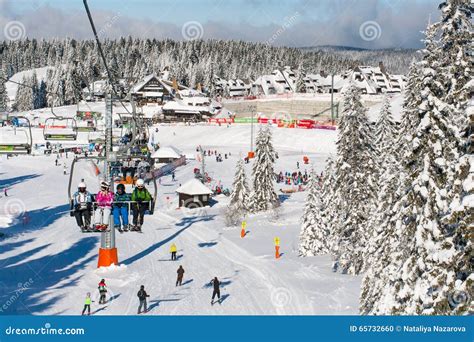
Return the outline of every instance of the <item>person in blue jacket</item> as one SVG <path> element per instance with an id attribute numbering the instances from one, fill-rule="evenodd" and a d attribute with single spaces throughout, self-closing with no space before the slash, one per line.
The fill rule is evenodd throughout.
<path id="1" fill-rule="evenodd" d="M 124 230 L 128 230 L 129 226 L 128 216 L 129 214 L 128 202 L 131 200 L 131 195 L 126 193 L 124 184 L 117 184 L 117 191 L 114 197 L 113 209 L 114 227 L 117 229 L 121 229 L 121 226 Z"/>

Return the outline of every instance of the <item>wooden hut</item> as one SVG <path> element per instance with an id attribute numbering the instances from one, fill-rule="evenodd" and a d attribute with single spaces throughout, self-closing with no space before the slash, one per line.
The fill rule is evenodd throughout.
<path id="1" fill-rule="evenodd" d="M 176 191 L 179 196 L 179 207 L 196 208 L 205 206 L 209 205 L 209 201 L 212 191 L 198 180 L 197 179 L 193 179 L 180 186 Z"/>

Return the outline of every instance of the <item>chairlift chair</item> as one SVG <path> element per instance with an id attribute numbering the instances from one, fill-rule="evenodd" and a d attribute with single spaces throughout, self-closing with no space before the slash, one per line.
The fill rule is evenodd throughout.
<path id="1" fill-rule="evenodd" d="M 73 118 L 66 118 L 57 116 L 55 117 L 50 117 L 46 119 L 43 130 L 43 135 L 45 140 L 62 141 L 75 141 L 77 138 L 77 121 Z"/>
<path id="2" fill-rule="evenodd" d="M 10 121 L 14 118 L 24 120 L 27 126 L 20 126 L 11 128 L 9 127 L 5 129 L 0 129 L 0 154 L 31 154 L 32 148 L 32 137 L 31 126 L 30 122 L 26 117 L 22 116 L 16 116 L 12 117 L 8 117 Z"/>

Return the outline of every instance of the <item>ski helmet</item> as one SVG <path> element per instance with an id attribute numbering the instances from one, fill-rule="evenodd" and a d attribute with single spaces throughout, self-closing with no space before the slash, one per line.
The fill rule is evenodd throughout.
<path id="1" fill-rule="evenodd" d="M 80 182 L 78 185 L 78 188 L 86 188 L 86 184 L 84 182 Z"/>
<path id="2" fill-rule="evenodd" d="M 136 185 L 139 187 L 144 186 L 144 181 L 143 179 L 139 179 L 136 181 Z"/>
<path id="3" fill-rule="evenodd" d="M 109 187 L 109 183 L 105 181 L 101 181 L 100 186 L 102 188 L 106 188 L 108 189 Z"/>

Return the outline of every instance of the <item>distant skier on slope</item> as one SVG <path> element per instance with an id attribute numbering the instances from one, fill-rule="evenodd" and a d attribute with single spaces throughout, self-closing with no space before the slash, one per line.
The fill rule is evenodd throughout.
<path id="1" fill-rule="evenodd" d="M 185 272 L 182 266 L 183 265 L 180 265 L 177 271 L 177 277 L 176 286 L 181 286 L 182 284 L 183 277 Z"/>
<path id="2" fill-rule="evenodd" d="M 140 289 L 137 294 L 139 301 L 138 314 L 142 313 L 141 309 L 144 308 L 143 314 L 147 312 L 147 302 L 146 298 L 149 297 L 149 296 L 145 290 L 145 289 L 144 285 L 141 285 Z"/>
<path id="3" fill-rule="evenodd" d="M 173 242 L 171 246 L 170 245 L 171 260 L 173 261 L 177 260 L 177 255 L 176 257 L 177 252 L 177 248 L 175 244 Z"/>
<path id="4" fill-rule="evenodd" d="M 106 299 L 107 287 L 105 281 L 105 279 L 102 279 L 98 285 L 99 294 L 100 294 L 99 304 L 104 304 L 106 303 Z"/>
<path id="5" fill-rule="evenodd" d="M 213 292 L 211 301 L 211 305 L 215 304 L 214 303 L 214 299 L 217 295 L 218 301 L 220 304 L 220 284 L 221 284 L 217 277 L 216 277 L 209 283 L 213 285 Z"/>

